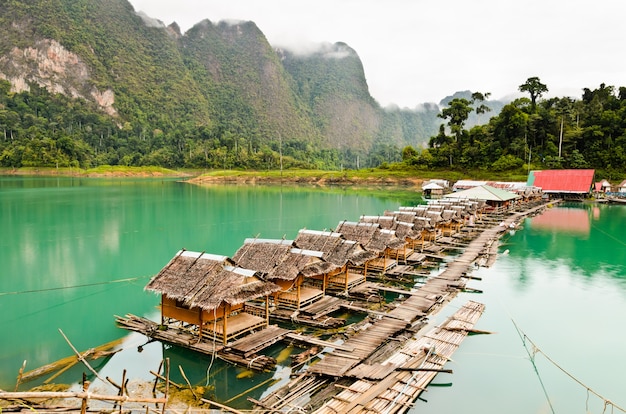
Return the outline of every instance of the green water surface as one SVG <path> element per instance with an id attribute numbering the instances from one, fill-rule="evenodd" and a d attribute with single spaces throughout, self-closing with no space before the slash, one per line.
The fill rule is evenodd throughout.
<path id="1" fill-rule="evenodd" d="M 183 381 L 176 366 L 181 365 L 194 385 L 209 383 L 213 388 L 209 397 L 224 401 L 262 383 L 277 386 L 289 377 L 288 354 L 296 351 L 278 346 L 269 351 L 280 360 L 276 372 L 256 374 L 184 350 L 155 343 L 146 344 L 146 337 L 118 329 L 113 316 L 132 313 L 158 319 L 158 297 L 142 289 L 180 248 L 232 256 L 246 237 L 294 238 L 299 229 L 333 229 L 340 220 L 357 220 L 361 214 L 372 215 L 422 202 L 420 194 L 386 189 L 366 192 L 348 188 L 232 186 L 199 187 L 169 179 L 91 179 L 23 177 L 0 177 L 0 309 L 2 316 L 0 351 L 0 388 L 13 390 L 18 370 L 25 359 L 29 370 L 73 353 L 59 332 L 60 328 L 80 351 L 120 338 L 124 351 L 99 364 L 100 375 L 119 379 L 124 368 L 129 376 L 149 379 L 163 357 L 171 358 L 173 380 Z M 626 332 L 623 321 L 626 311 L 626 206 L 575 204 L 552 208 L 542 216 L 525 219 L 518 230 L 501 238 L 500 256 L 493 267 L 476 269 L 473 274 L 483 279 L 470 281 L 469 286 L 484 291 L 480 294 L 463 293 L 431 321 L 437 324 L 470 299 L 485 303 L 487 309 L 476 327 L 494 334 L 469 336 L 447 366 L 454 374 L 439 374 L 431 386 L 410 412 L 415 413 L 529 413 L 616 412 L 580 383 L 622 407 L 626 406 Z M 60 381 L 77 382 L 84 368 L 79 367 L 61 376 Z M 245 396 L 228 403 L 245 409 Z M 247 395 L 261 399 L 265 385 Z M 524 334 L 533 362 L 524 347 Z M 528 340 L 532 340 L 539 348 L 532 350 Z"/>
<path id="2" fill-rule="evenodd" d="M 60 333 L 60 328 L 78 350 L 82 351 L 125 336 L 127 332 L 114 326 L 114 315 L 153 315 L 159 298 L 142 290 L 146 284 L 181 248 L 232 256 L 248 237 L 293 239 L 301 228 L 332 229 L 342 220 L 357 220 L 361 214 L 378 214 L 406 203 L 413 204 L 421 202 L 421 195 L 411 191 L 368 191 L 349 188 L 327 188 L 276 186 L 219 186 L 201 187 L 170 179 L 126 179 L 11 177 L 0 177 L 0 308 L 2 315 L 0 350 L 0 388 L 12 390 L 20 367 L 25 359 L 29 370 L 70 355 L 72 351 Z M 139 356 L 134 356 L 128 364 L 141 365 Z M 159 354 L 157 362 L 143 371 L 158 369 Z M 133 343 L 142 341 L 133 337 Z"/>

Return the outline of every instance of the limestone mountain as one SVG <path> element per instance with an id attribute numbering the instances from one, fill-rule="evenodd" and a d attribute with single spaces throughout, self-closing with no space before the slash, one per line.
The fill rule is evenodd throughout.
<path id="1" fill-rule="evenodd" d="M 183 35 L 175 22 L 169 26 L 135 11 L 126 0 L 7 0 L 0 3 L 0 77 L 9 83 L 6 94 L 0 98 L 0 130 L 7 138 L 0 143 L 0 166 L 40 165 L 157 164 L 170 167 L 216 167 L 274 168 L 279 154 L 294 166 L 325 168 L 364 166 L 399 156 L 399 149 L 406 145 L 420 146 L 437 132 L 436 104 L 421 110 L 381 108 L 370 95 L 359 55 L 346 44 L 322 45 L 316 53 L 304 55 L 272 47 L 254 22 L 225 23 L 202 20 Z"/>

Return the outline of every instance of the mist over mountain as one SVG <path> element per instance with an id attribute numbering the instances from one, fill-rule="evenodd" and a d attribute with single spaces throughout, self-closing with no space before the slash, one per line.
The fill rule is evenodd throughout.
<path id="1" fill-rule="evenodd" d="M 345 43 L 324 44 L 308 55 L 271 47 L 261 30 L 252 22 L 214 22 L 201 20 L 183 35 L 175 23 L 168 25 L 136 11 L 126 0 L 54 0 L 30 1 L 10 0 L 0 4 L 0 77 L 10 84 L 10 93 L 37 94 L 41 106 L 50 107 L 49 101 L 57 95 L 81 104 L 59 103 L 54 116 L 33 108 L 26 96 L 23 110 L 35 112 L 38 139 L 54 139 L 59 130 L 72 137 L 72 145 L 80 145 L 82 157 L 68 152 L 67 161 L 82 164 L 160 164 L 165 166 L 240 167 L 258 168 L 273 165 L 277 151 L 308 167 L 365 166 L 387 161 L 384 156 L 407 145 L 421 147 L 436 133 L 441 122 L 438 105 L 425 104 L 416 109 L 382 108 L 370 94 L 359 54 Z M 15 140 L 29 138 L 23 124 L 0 115 L 0 127 Z M 15 97 L 7 95 L 5 107 L 12 107 Z M 14 111 L 23 118 L 16 103 Z"/>

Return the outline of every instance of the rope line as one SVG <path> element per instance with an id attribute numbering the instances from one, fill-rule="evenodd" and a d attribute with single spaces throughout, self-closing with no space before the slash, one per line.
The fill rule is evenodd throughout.
<path id="1" fill-rule="evenodd" d="M 622 245 L 626 246 L 626 242 L 622 239 L 616 237 L 604 230 L 593 224 L 591 224 L 591 227 L 598 232 L 603 234 L 607 237 L 611 239 L 615 242 Z"/>
<path id="2" fill-rule="evenodd" d="M 544 394 L 549 406 L 552 413 L 555 414 L 555 411 L 551 401 L 544 383 L 541 377 L 537 366 L 535 362 L 535 356 L 539 350 L 525 334 L 519 330 L 514 320 L 512 320 L 517 332 L 528 355 L 529 359 L 538 378 Z M 526 341 L 531 343 L 533 349 L 529 350 Z"/>
<path id="3" fill-rule="evenodd" d="M 522 340 L 525 349 L 528 354 L 541 383 L 551 408 L 552 412 L 555 413 L 542 381 L 537 370 L 534 359 L 536 354 L 540 354 L 548 360 L 554 366 L 581 386 L 587 390 L 587 399 L 586 403 L 588 408 L 589 393 L 591 393 L 602 400 L 604 404 L 604 408 L 603 413 L 606 412 L 607 407 L 611 405 L 611 412 L 616 409 L 626 414 L 626 409 L 621 407 L 592 389 L 572 374 L 562 367 L 539 348 L 524 332 L 520 330 L 515 322 L 511 317 L 511 320 L 518 334 Z M 527 347 L 526 340 L 532 345 L 533 354 L 531 357 L 531 353 Z"/>
<path id="4" fill-rule="evenodd" d="M 53 291 L 60 290 L 81 288 L 94 286 L 111 284 L 118 283 L 124 283 L 131 282 L 145 278 L 153 276 L 151 275 L 147 275 L 131 278 L 127 278 L 101 282 L 97 282 L 86 284 L 67 286 L 63 286 L 47 288 L 21 291 L 0 292 L 0 296 L 13 295 L 44 292 L 49 291 Z"/>

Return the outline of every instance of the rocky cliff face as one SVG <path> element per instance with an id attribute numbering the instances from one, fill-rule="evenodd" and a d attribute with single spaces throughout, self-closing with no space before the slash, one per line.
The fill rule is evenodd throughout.
<path id="1" fill-rule="evenodd" d="M 49 39 L 43 39 L 36 41 L 32 46 L 21 49 L 15 46 L 6 56 L 0 57 L 0 77 L 9 81 L 14 92 L 29 91 L 29 84 L 33 83 L 45 88 L 52 93 L 58 93 L 77 98 L 94 101 L 106 113 L 112 116 L 116 116 L 117 112 L 114 107 L 115 97 L 111 89 L 100 91 L 92 84 L 89 67 L 84 63 L 80 57 L 64 48 L 58 41 Z"/>

